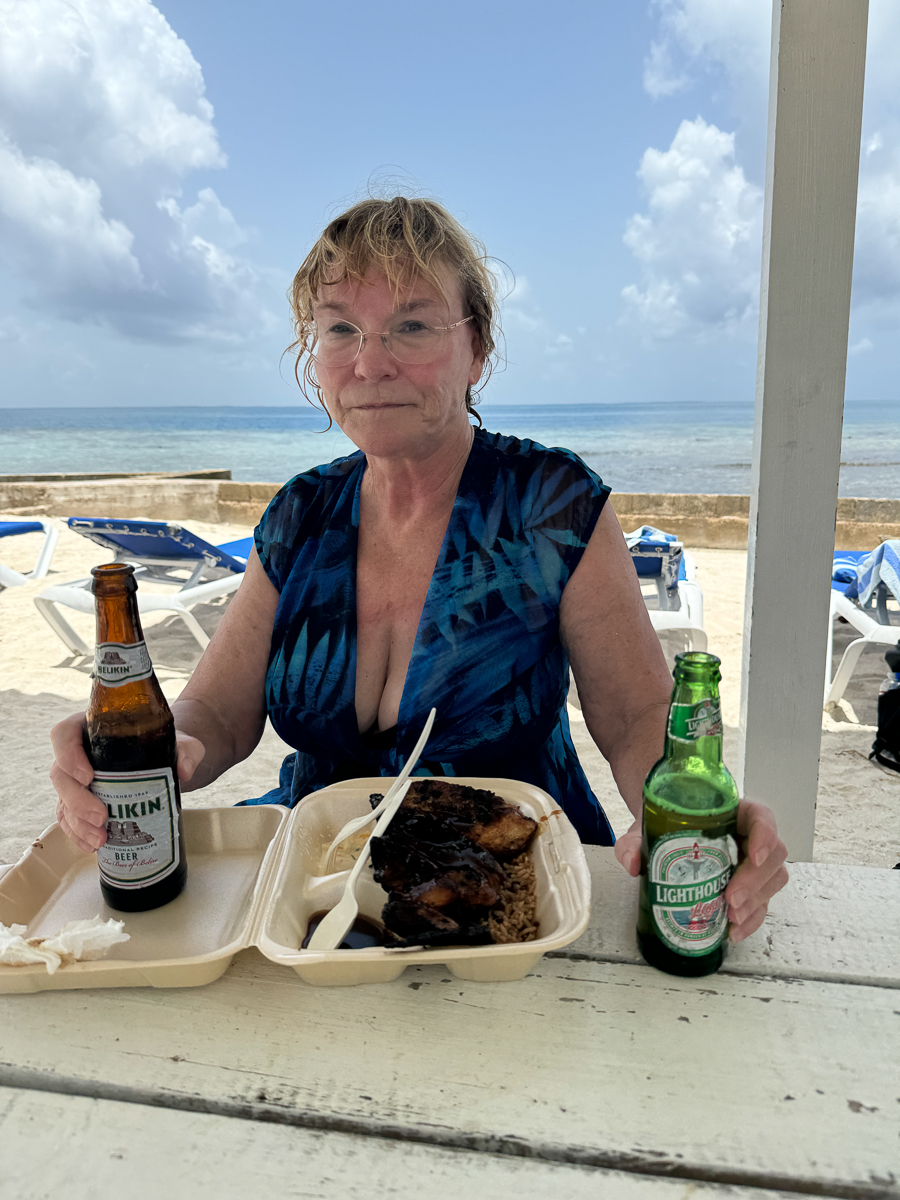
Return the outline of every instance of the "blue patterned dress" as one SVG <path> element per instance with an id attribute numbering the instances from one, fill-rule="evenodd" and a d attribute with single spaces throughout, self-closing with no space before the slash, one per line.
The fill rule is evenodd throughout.
<path id="1" fill-rule="evenodd" d="M 296 476 L 274 497 L 255 532 L 256 547 L 264 569 L 280 594 L 266 680 L 267 710 L 276 732 L 297 751 L 284 759 L 278 788 L 247 804 L 280 803 L 293 807 L 307 793 L 342 779 L 398 773 L 434 706 L 438 715 L 416 775 L 513 777 L 540 786 L 560 803 L 586 843 L 613 844 L 613 833 L 577 759 L 567 719 L 568 661 L 558 636 L 561 591 L 578 564 L 610 489 L 572 452 L 477 429 L 423 608 L 401 700 L 397 728 L 379 733 L 359 733 L 355 704 L 356 646 L 356 569 L 360 492 L 366 457 L 360 452 Z"/>

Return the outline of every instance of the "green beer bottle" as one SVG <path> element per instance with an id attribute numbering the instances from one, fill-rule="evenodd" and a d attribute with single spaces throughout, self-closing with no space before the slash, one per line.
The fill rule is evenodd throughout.
<path id="1" fill-rule="evenodd" d="M 735 781 L 722 762 L 722 727 L 719 694 L 720 660 L 712 654 L 692 652 L 677 655 L 663 757 L 652 767 L 643 788 L 642 867 L 637 935 L 641 953 L 650 965 L 675 975 L 698 976 L 715 972 L 723 962 L 728 924 L 724 892 L 737 862 L 736 828 L 739 797 Z"/>

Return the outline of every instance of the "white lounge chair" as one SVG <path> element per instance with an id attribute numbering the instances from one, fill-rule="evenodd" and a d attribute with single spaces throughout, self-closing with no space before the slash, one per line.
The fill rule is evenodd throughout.
<path id="1" fill-rule="evenodd" d="M 642 584 L 654 584 L 658 607 L 647 606 L 651 621 L 657 633 L 676 631 L 683 635 L 687 650 L 706 651 L 707 637 L 703 625 L 703 595 L 695 576 L 695 567 L 690 555 L 684 552 L 683 544 L 673 536 L 648 526 L 644 526 L 624 536 Z"/>
<path id="2" fill-rule="evenodd" d="M 109 560 L 135 564 L 138 581 L 161 584 L 178 589 L 172 594 L 138 590 L 139 612 L 171 611 L 182 620 L 203 649 L 208 645 L 209 638 L 189 609 L 195 605 L 231 593 L 239 587 L 253 543 L 252 537 L 214 546 L 176 523 L 130 519 L 107 520 L 84 518 L 69 518 L 68 526 L 112 552 Z M 34 598 L 37 608 L 72 653 L 86 656 L 93 653 L 60 613 L 59 606 L 93 614 L 94 601 L 90 588 L 91 576 L 46 589 Z"/>
<path id="3" fill-rule="evenodd" d="M 900 624 L 890 622 L 892 613 L 897 617 L 897 603 L 884 582 L 878 582 L 866 588 L 865 577 L 861 580 L 859 571 L 872 552 L 868 551 L 835 552 L 831 596 L 829 635 L 827 644 L 825 710 L 831 712 L 842 698 L 863 651 L 870 647 L 894 647 L 900 639 Z M 840 617 L 861 634 L 846 647 L 832 680 L 834 621 Z M 860 596 L 860 583 L 864 588 Z"/>
<path id="4" fill-rule="evenodd" d="M 6 587 L 20 586 L 32 579 L 43 578 L 47 574 L 59 536 L 58 530 L 46 521 L 33 519 L 18 521 L 0 521 L 0 538 L 36 532 L 44 534 L 44 539 L 34 567 L 31 571 L 22 573 L 0 563 L 0 590 Z"/>

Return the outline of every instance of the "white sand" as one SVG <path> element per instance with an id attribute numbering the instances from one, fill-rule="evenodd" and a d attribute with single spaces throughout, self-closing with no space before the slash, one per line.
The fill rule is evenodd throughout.
<path id="1" fill-rule="evenodd" d="M 0 710 L 4 752 L 0 761 L 0 863 L 14 862 L 38 833 L 55 820 L 55 794 L 47 776 L 52 760 L 48 731 L 57 720 L 85 706 L 89 695 L 91 662 L 72 657 L 35 608 L 33 598 L 42 588 L 88 575 L 91 566 L 110 559 L 101 548 L 72 532 L 59 520 L 61 535 L 48 578 L 0 592 Z M 837 721 L 824 717 L 815 842 L 815 861 L 891 867 L 900 860 L 900 778 L 866 761 L 872 743 L 875 697 L 885 667 L 879 654 L 865 656 L 848 692 L 849 702 Z M 709 650 L 722 658 L 726 759 L 733 762 L 738 714 L 741 638 L 746 554 L 736 551 L 693 550 L 704 598 Z M 227 805 L 264 793 L 277 783 L 278 767 L 289 749 L 269 727 L 254 755 L 208 788 L 185 795 L 185 806 Z M 180 621 L 171 615 L 153 614 L 145 623 L 148 645 L 161 684 L 169 700 L 177 697 L 199 657 L 199 646 Z M 615 789 L 608 766 L 590 740 L 583 724 L 573 723 L 573 732 L 585 769 L 617 832 L 630 825 L 630 816 Z M 37 553 L 39 534 L 0 540 L 0 560 L 18 571 L 30 570 Z M 215 544 L 251 534 L 249 527 L 190 522 L 193 531 Z M 93 642 L 93 619 L 66 609 L 66 618 L 90 646 Z M 193 609 L 208 634 L 214 630 L 224 602 Z"/>

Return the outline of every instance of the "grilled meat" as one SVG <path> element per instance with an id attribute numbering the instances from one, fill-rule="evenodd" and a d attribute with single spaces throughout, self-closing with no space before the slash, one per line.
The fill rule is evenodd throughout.
<path id="1" fill-rule="evenodd" d="M 384 836 L 370 841 L 375 880 L 390 894 L 382 914 L 387 936 L 399 945 L 478 944 L 491 941 L 487 917 L 499 902 L 505 871 L 495 855 L 509 858 L 519 854 L 532 839 L 538 824 L 492 793 L 466 786 L 425 779 L 414 783 Z M 375 806 L 381 798 L 374 794 L 370 799 Z"/>
<path id="2" fill-rule="evenodd" d="M 413 782 L 401 807 L 401 812 L 414 813 L 447 823 L 455 830 L 496 856 L 503 857 L 515 857 L 526 849 L 535 834 L 537 823 L 520 810 L 490 791 L 428 778 Z"/>
<path id="3" fill-rule="evenodd" d="M 371 839 L 372 859 L 376 881 L 388 890 L 407 891 L 453 869 L 462 869 L 496 886 L 502 878 L 502 869 L 494 856 L 456 831 L 447 823 L 406 810 L 401 806 L 384 837 Z"/>
<path id="4" fill-rule="evenodd" d="M 382 919 L 385 925 L 386 944 L 427 945 L 442 942 L 459 942 L 463 937 L 459 924 L 444 912 L 425 903 L 392 895 L 383 908 Z"/>

